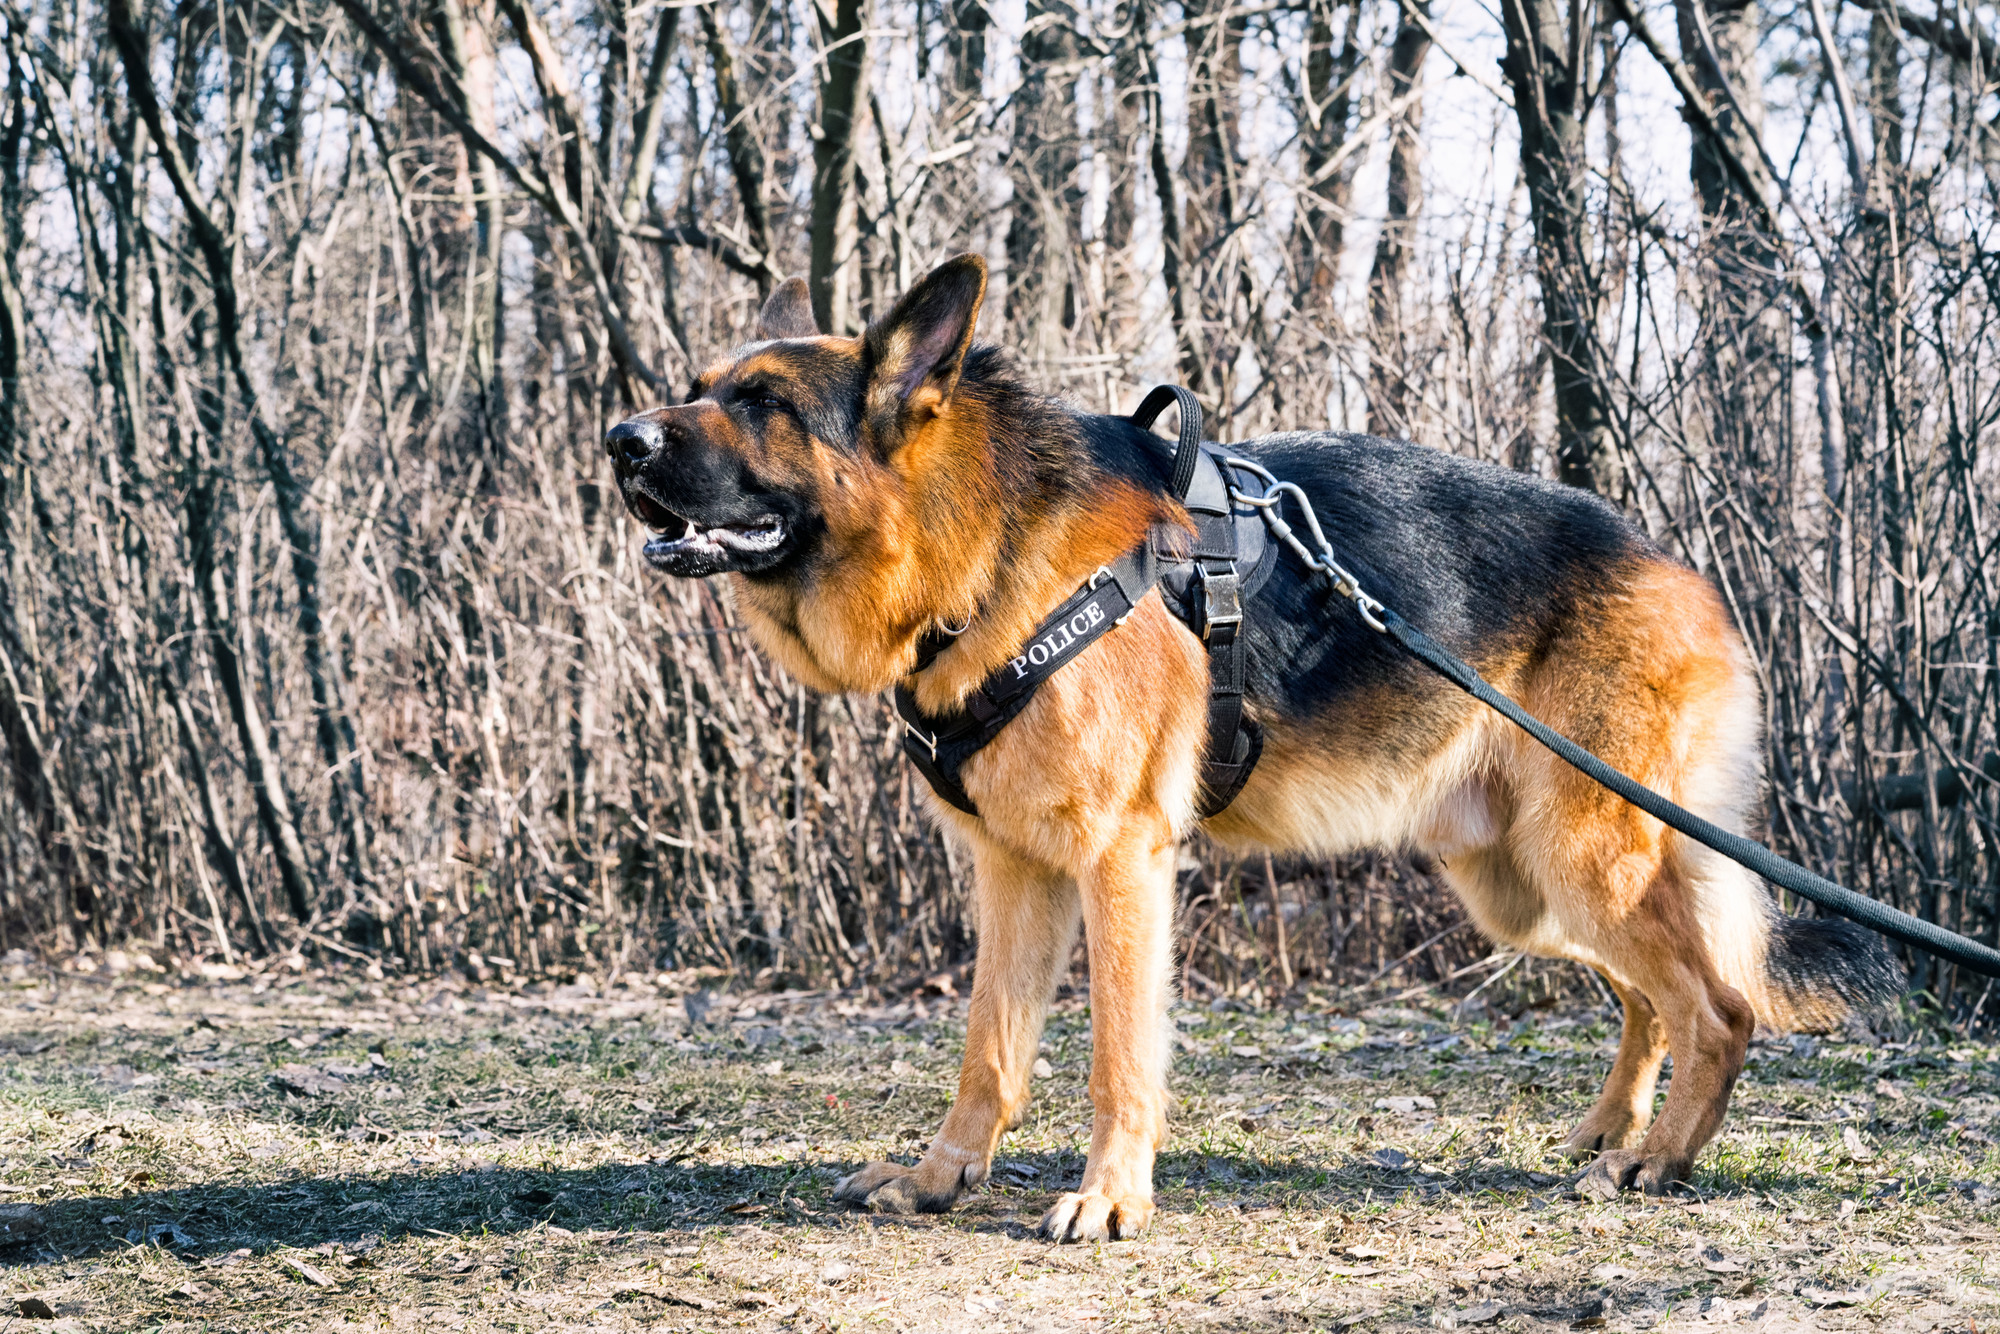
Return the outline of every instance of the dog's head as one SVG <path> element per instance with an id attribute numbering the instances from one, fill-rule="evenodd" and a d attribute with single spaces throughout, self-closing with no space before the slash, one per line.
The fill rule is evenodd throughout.
<path id="1" fill-rule="evenodd" d="M 962 255 L 938 267 L 900 300 L 890 314 L 858 338 L 824 336 L 816 329 L 805 282 L 795 277 L 778 287 L 761 310 L 756 340 L 717 360 L 699 374 L 685 403 L 633 416 L 608 432 L 607 445 L 626 506 L 654 533 L 643 550 L 648 562 L 669 574 L 696 578 L 729 571 L 756 579 L 786 576 L 812 564 L 827 542 L 829 526 L 860 522 L 868 507 L 855 502 L 907 470 L 910 448 L 949 407 L 957 389 L 985 289 L 986 267 L 977 255 Z"/>

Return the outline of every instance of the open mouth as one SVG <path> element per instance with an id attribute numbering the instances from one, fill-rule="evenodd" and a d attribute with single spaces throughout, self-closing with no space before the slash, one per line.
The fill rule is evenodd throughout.
<path id="1" fill-rule="evenodd" d="M 784 542 L 784 524 L 778 515 L 766 514 L 750 520 L 706 526 L 673 513 L 647 496 L 635 491 L 631 496 L 631 506 L 641 521 L 658 535 L 646 544 L 646 555 L 655 560 L 687 555 L 764 554 L 777 549 Z"/>

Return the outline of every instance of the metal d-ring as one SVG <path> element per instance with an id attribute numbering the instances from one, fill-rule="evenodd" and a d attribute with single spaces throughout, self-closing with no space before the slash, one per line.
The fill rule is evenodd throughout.
<path id="1" fill-rule="evenodd" d="M 936 733 L 927 733 L 905 718 L 904 723 L 906 732 L 928 748 L 932 761 L 936 762 L 939 739 Z"/>

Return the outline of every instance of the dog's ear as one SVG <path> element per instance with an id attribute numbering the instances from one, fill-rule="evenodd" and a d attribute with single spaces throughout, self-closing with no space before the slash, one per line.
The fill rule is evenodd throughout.
<path id="1" fill-rule="evenodd" d="M 780 284 L 772 293 L 760 311 L 756 329 L 756 339 L 764 341 L 814 337 L 820 333 L 815 323 L 808 286 L 804 278 L 792 277 Z"/>
<path id="2" fill-rule="evenodd" d="M 909 413 L 935 413 L 943 409 L 957 386 L 983 300 L 987 277 L 985 260 L 969 252 L 945 261 L 902 297 L 887 316 L 869 328 L 864 337 L 864 355 L 868 378 L 868 415 L 896 420 Z"/>

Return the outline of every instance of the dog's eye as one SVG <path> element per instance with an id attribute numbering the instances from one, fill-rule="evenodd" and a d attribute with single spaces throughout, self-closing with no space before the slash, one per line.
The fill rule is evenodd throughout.
<path id="1" fill-rule="evenodd" d="M 776 396 L 766 392 L 756 392 L 750 399 L 752 406 L 764 411 L 773 412 L 789 412 L 789 404 Z"/>

